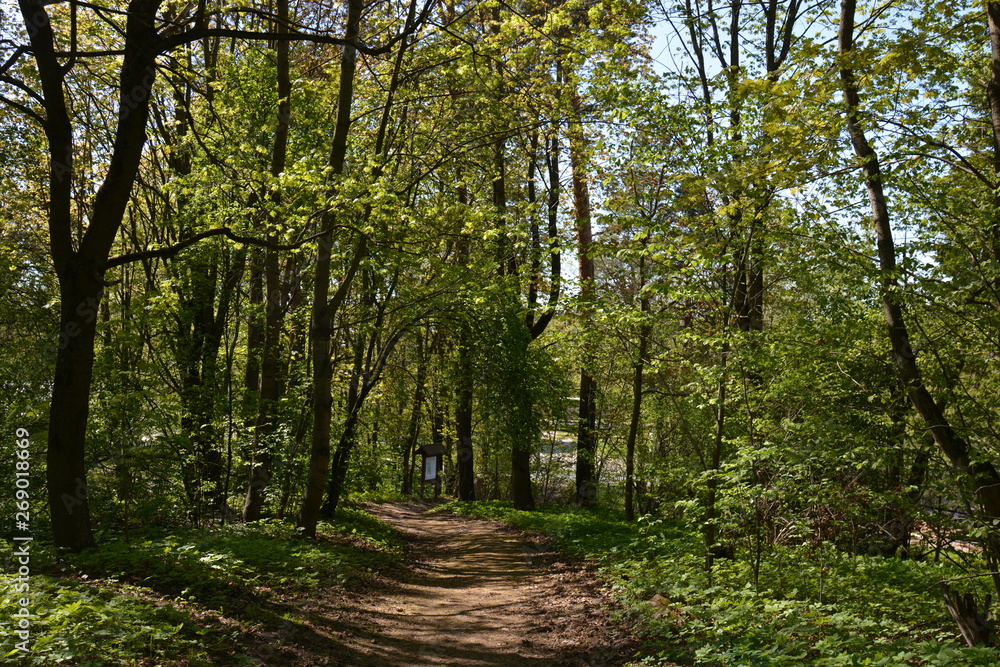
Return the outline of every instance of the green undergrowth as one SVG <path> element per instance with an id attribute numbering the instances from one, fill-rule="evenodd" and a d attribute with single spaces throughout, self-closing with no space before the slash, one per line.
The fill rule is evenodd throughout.
<path id="1" fill-rule="evenodd" d="M 42 545 L 32 554 L 30 652 L 18 651 L 9 626 L 3 626 L 0 665 L 196 665 L 241 664 L 238 657 L 248 624 L 267 621 L 289 596 L 342 585 L 363 573 L 390 567 L 402 557 L 402 542 L 393 528 L 359 509 L 342 508 L 333 522 L 319 524 L 316 541 L 302 538 L 292 524 L 271 519 L 207 530 L 179 530 L 167 535 L 134 536 L 130 541 L 111 541 L 79 554 L 57 559 Z M 13 620 L 20 597 L 13 575 L 0 575 L 0 624 Z M 0 554 L 9 562 L 11 546 L 5 543 Z"/>
<path id="2" fill-rule="evenodd" d="M 227 601 L 249 597 L 266 597 L 276 590 L 287 592 L 304 592 L 321 586 L 342 585 L 354 574 L 386 566 L 399 558 L 401 546 L 392 528 L 358 509 L 342 508 L 334 523 L 319 523 L 316 540 L 300 539 L 292 523 L 275 520 L 263 520 L 248 524 L 236 524 L 211 531 L 180 532 L 156 538 L 113 543 L 72 558 L 71 563 L 89 576 L 116 577 L 149 587 L 162 593 L 198 602 L 212 609 L 223 609 Z"/>
<path id="3" fill-rule="evenodd" d="M 956 629 L 942 601 L 937 582 L 968 574 L 953 564 L 844 554 L 828 544 L 807 544 L 766 550 L 755 571 L 753 553 L 737 552 L 735 559 L 717 559 L 711 578 L 705 571 L 702 536 L 684 525 L 645 518 L 634 524 L 625 523 L 620 513 L 582 510 L 574 507 L 546 506 L 535 512 L 516 511 L 506 502 L 451 503 L 437 509 L 471 517 L 501 520 L 518 529 L 544 532 L 561 551 L 596 562 L 628 615 L 636 619 L 647 643 L 634 665 L 821 666 L 1000 665 L 1000 653 L 991 648 L 966 648 L 958 639 Z M 956 581 L 954 587 L 985 594 L 986 579 Z"/>
<path id="4" fill-rule="evenodd" d="M 184 662 L 191 665 L 214 665 L 212 643 L 217 641 L 208 630 L 195 624 L 188 611 L 155 604 L 142 598 L 144 591 L 107 582 L 88 583 L 43 575 L 35 575 L 30 578 L 30 621 L 28 643 L 23 650 L 16 645 L 25 638 L 11 635 L 24 591 L 16 591 L 9 577 L 0 577 L 0 622 L 4 625 L 0 665 L 126 665 L 157 664 L 148 660 L 171 655 L 176 663 Z"/>

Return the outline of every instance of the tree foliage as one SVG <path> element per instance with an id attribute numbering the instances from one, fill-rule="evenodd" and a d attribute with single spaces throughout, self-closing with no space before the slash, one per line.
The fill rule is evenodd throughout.
<path id="1" fill-rule="evenodd" d="M 306 536 L 353 495 L 421 491 L 416 449 L 430 443 L 444 450 L 443 489 L 462 498 L 511 498 L 520 510 L 554 499 L 625 509 L 627 517 L 684 521 L 710 585 L 745 565 L 756 595 L 786 556 L 814 565 L 831 554 L 961 561 L 970 573 L 997 571 L 998 352 L 1000 344 L 1000 9 L 924 0 L 878 3 L 649 3 L 603 0 L 504 3 L 390 2 L 231 4 L 136 0 L 126 4 L 26 1 L 0 9 L 0 342 L 4 427 L 29 429 L 33 480 L 49 497 L 34 496 L 33 526 L 51 532 L 55 546 L 78 550 L 149 526 L 206 526 L 294 515 Z M 737 648 L 713 644 L 702 657 L 721 660 Z"/>

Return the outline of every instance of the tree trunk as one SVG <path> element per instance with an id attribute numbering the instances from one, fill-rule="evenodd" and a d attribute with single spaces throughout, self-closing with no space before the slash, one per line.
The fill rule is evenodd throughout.
<path id="1" fill-rule="evenodd" d="M 528 346 L 544 332 L 553 315 L 560 295 L 561 259 L 559 251 L 557 220 L 558 192 L 558 132 L 549 147 L 548 141 L 546 150 L 550 183 L 547 205 L 548 229 L 547 233 L 548 239 L 545 250 L 550 262 L 550 280 L 547 304 L 537 313 L 541 263 L 537 257 L 542 250 L 540 226 L 533 219 L 531 225 L 532 261 L 528 300 L 529 309 L 524 318 L 524 324 L 527 329 L 527 337 L 516 339 L 524 346 L 516 358 L 525 360 L 528 355 Z M 512 442 L 511 465 L 511 493 L 515 508 L 532 511 L 535 507 L 531 476 L 531 459 L 537 440 L 534 428 L 521 431 L 521 437 Z M 528 199 L 533 205 L 536 201 L 535 185 L 536 159 L 538 138 L 534 135 L 531 142 L 528 179 Z M 522 391 L 520 413 L 524 419 L 534 419 L 534 407 L 532 395 L 527 391 Z"/>
<path id="2" fill-rule="evenodd" d="M 266 248 L 264 262 L 264 275 L 266 288 L 264 337 L 263 344 L 258 412 L 253 445 L 253 457 L 243 510 L 243 521 L 255 521 L 260 518 L 267 486 L 271 479 L 273 463 L 272 450 L 277 424 L 275 409 L 280 398 L 279 366 L 280 362 L 279 340 L 281 333 L 286 295 L 281 285 L 277 249 Z M 289 42 L 278 39 L 275 43 L 278 103 L 277 119 L 270 171 L 272 178 L 278 179 L 285 170 L 290 117 L 291 84 L 289 70 Z M 288 0 L 277 0 L 277 18 L 274 29 L 279 34 L 286 34 L 289 15 Z M 277 235 L 272 231 L 269 235 L 270 242 L 277 243 Z M 275 203 L 280 203 L 280 190 L 276 190 L 274 195 Z"/>
<path id="3" fill-rule="evenodd" d="M 474 456 L 472 434 L 474 389 L 473 378 L 473 353 L 469 325 L 463 322 L 459 331 L 457 372 L 459 377 L 456 395 L 456 409 L 455 413 L 457 448 L 458 498 L 463 501 L 475 501 L 475 483 Z M 462 234 L 458 242 L 458 255 L 465 266 L 469 266 L 470 244 L 469 236 Z M 460 205 L 468 205 L 468 193 L 464 185 L 459 187 L 458 197 Z"/>
<path id="4" fill-rule="evenodd" d="M 948 583 L 942 582 L 941 587 L 946 606 L 959 628 L 963 638 L 970 647 L 990 645 L 993 632 L 993 625 L 988 618 L 992 601 L 991 596 L 987 595 L 981 611 L 976 595 L 972 593 L 956 593 L 950 589 Z"/>
<path id="5" fill-rule="evenodd" d="M 218 270 L 216 257 L 207 260 L 203 258 L 186 267 L 177 267 L 182 286 L 178 291 L 178 327 L 176 331 L 175 354 L 181 373 L 180 398 L 183 412 L 180 420 L 181 432 L 189 448 L 181 471 L 190 506 L 191 520 L 199 525 L 208 512 L 206 488 L 214 482 L 215 465 L 211 455 L 215 438 L 214 417 L 215 387 L 208 376 L 214 373 L 217 350 L 211 345 L 212 332 L 215 322 L 216 283 Z"/>
<path id="6" fill-rule="evenodd" d="M 625 520 L 630 522 L 635 520 L 634 494 L 635 490 L 634 472 L 635 464 L 635 452 L 639 429 L 641 425 L 643 389 L 643 377 L 645 360 L 648 353 L 648 345 L 652 327 L 646 320 L 649 310 L 649 297 L 645 294 L 640 294 L 640 311 L 642 319 L 639 325 L 637 359 L 633 367 L 633 385 L 632 408 L 626 446 L 625 495 L 624 503 Z M 639 290 L 645 288 L 645 256 L 639 256 Z"/>
<path id="7" fill-rule="evenodd" d="M 597 491 L 595 477 L 596 439 L 596 381 L 591 372 L 594 362 L 593 343 L 587 339 L 593 335 L 592 306 L 595 296 L 595 267 L 592 252 L 591 206 L 589 196 L 589 186 L 586 173 L 585 138 L 582 123 L 582 105 L 574 81 L 569 80 L 568 87 L 572 115 L 568 125 L 575 216 L 578 247 L 581 313 L 581 327 L 584 340 L 584 352 L 580 376 L 579 415 L 576 468 L 576 502 L 583 507 L 596 507 Z"/>
<path id="8" fill-rule="evenodd" d="M 1000 476 L 990 461 L 973 461 L 968 443 L 953 429 L 940 407 L 923 383 L 914 351 L 909 342 L 899 291 L 895 250 L 888 210 L 882 184 L 883 177 L 877 154 L 868 141 L 860 122 L 860 98 L 857 83 L 849 61 L 852 55 L 856 0 L 842 0 L 839 33 L 838 37 L 841 81 L 845 99 L 848 130 L 855 153 L 861 163 L 876 230 L 881 281 L 881 299 L 896 369 L 907 390 L 908 397 L 938 446 L 955 468 L 967 474 L 977 501 L 984 512 L 987 521 L 1000 519 Z M 996 21 L 1000 16 L 1000 5 L 990 2 L 988 16 L 991 35 L 991 43 L 995 43 L 995 67 L 1000 72 L 1000 34 Z M 985 546 L 995 557 L 998 551 L 995 537 L 991 535 Z"/>
<path id="9" fill-rule="evenodd" d="M 727 388 L 727 371 L 728 343 L 723 348 L 717 392 L 716 419 L 711 462 L 707 484 L 706 512 L 705 523 L 706 569 L 710 573 L 714 565 L 714 561 L 720 551 L 718 543 L 717 508 L 718 472 L 721 466 L 722 451 L 725 435 Z"/>
<path id="10" fill-rule="evenodd" d="M 264 343 L 264 330 L 262 314 L 264 299 L 264 269 L 263 252 L 256 247 L 249 250 L 250 261 L 248 289 L 249 314 L 247 320 L 247 357 L 244 375 L 244 407 L 247 419 L 259 412 L 258 403 L 260 395 L 260 371 L 262 351 Z"/>
<path id="11" fill-rule="evenodd" d="M 991 126 L 993 134 L 993 166 L 994 182 L 998 185 L 993 188 L 992 205 L 992 213 L 989 232 L 987 237 L 991 247 L 992 260 L 996 265 L 1000 265 L 1000 186 L 1000 159 L 1000 2 L 990 1 L 986 3 L 988 28 L 991 48 L 991 58 L 990 77 L 986 85 L 987 97 L 989 105 Z M 994 300 L 994 308 L 1000 313 L 1000 276 L 995 276 L 990 282 Z"/>
<path id="12" fill-rule="evenodd" d="M 561 263 L 560 240 L 558 226 L 558 209 L 560 192 L 559 183 L 560 176 L 559 167 L 559 133 L 557 127 L 552 134 L 551 141 L 546 140 L 546 156 L 549 184 L 547 202 L 548 234 L 548 255 L 550 260 L 549 275 L 549 293 L 546 307 L 539 316 L 528 323 L 532 340 L 537 339 L 545 330 L 554 315 L 561 293 Z"/>
<path id="13" fill-rule="evenodd" d="M 48 144 L 49 166 L 48 219 L 50 251 L 60 288 L 60 332 L 50 407 L 46 473 L 54 543 L 56 547 L 78 550 L 94 544 L 87 494 L 85 446 L 94 355 L 97 315 L 103 295 L 104 275 L 111 248 L 120 227 L 140 162 L 148 116 L 150 91 L 155 77 L 155 52 L 147 47 L 157 41 L 154 19 L 161 0 L 133 0 L 129 4 L 118 90 L 119 112 L 114 144 L 102 184 L 93 199 L 88 227 L 79 239 L 73 239 L 73 190 L 74 152 L 72 123 L 65 91 L 65 69 L 56 54 L 55 36 L 42 0 L 18 0 L 41 87 L 41 99 L 45 114 L 44 130 Z"/>
<path id="14" fill-rule="evenodd" d="M 334 305 L 328 302 L 334 217 L 332 213 L 326 213 L 323 219 L 324 231 L 318 242 L 310 336 L 312 347 L 313 371 L 313 428 L 307 484 L 297 525 L 307 537 L 314 537 L 330 468 L 330 443 L 332 361 L 330 352 Z M 355 44 L 359 37 L 359 24 L 363 5 L 362 0 L 349 0 L 347 25 L 341 63 L 337 113 L 329 163 L 334 174 L 343 174 L 350 126 L 357 55 Z M 363 236 L 355 253 L 353 268 L 344 278 L 337 293 L 346 293 L 365 248 L 365 240 Z"/>
<path id="15" fill-rule="evenodd" d="M 472 436 L 473 404 L 472 354 L 470 338 L 467 328 L 463 327 L 459 334 L 457 371 L 459 375 L 458 382 L 456 413 L 455 411 L 457 447 L 458 499 L 464 501 L 475 501 L 474 470 L 474 458 Z"/>
<path id="16" fill-rule="evenodd" d="M 514 422 L 511 431 L 511 453 L 510 484 L 511 497 L 515 509 L 529 511 L 535 510 L 531 476 L 531 458 L 537 439 L 533 400 L 530 390 L 521 387 L 517 390 L 515 413 L 508 416 Z M 527 359 L 530 340 L 528 335 L 514 337 L 509 343 L 520 348 L 512 357 L 520 362 Z M 508 322 L 506 326 L 521 327 L 525 326 L 521 318 L 517 317 Z M 518 373 L 518 380 L 524 379 L 524 370 L 512 368 L 507 372 Z"/>
<path id="17" fill-rule="evenodd" d="M 55 546 L 76 550 L 95 545 L 95 540 L 91 531 L 84 446 L 89 408 L 89 395 L 92 377 L 97 310 L 102 297 L 102 286 L 97 280 L 94 271 L 74 257 L 70 267 L 60 274 L 60 335 L 50 412 L 47 458 L 47 482 Z"/>
<path id="18" fill-rule="evenodd" d="M 408 433 L 404 451 L 403 466 L 402 493 L 409 494 L 413 492 L 413 483 L 412 457 L 415 457 L 420 430 L 421 416 L 424 398 L 427 368 L 427 357 L 425 353 L 423 336 L 419 334 L 417 339 L 418 347 L 418 353 L 417 372 L 415 380 L 415 390 L 408 428 Z"/>
<path id="19" fill-rule="evenodd" d="M 355 343 L 353 365 L 346 403 L 347 414 L 332 463 L 326 502 L 322 509 L 323 517 L 332 518 L 343 492 L 347 471 L 356 440 L 356 433 L 359 416 L 363 401 L 360 390 L 364 371 L 364 353 L 366 345 L 365 334 L 359 333 Z"/>
<path id="20" fill-rule="evenodd" d="M 515 447 L 512 452 L 511 495 L 513 503 L 515 509 L 532 512 L 535 508 L 530 472 L 531 450 L 523 447 Z"/>

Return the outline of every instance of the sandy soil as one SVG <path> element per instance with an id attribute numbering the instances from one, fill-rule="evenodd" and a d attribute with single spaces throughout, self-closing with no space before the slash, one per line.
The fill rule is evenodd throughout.
<path id="1" fill-rule="evenodd" d="M 407 567 L 390 577 L 379 578 L 360 590 L 349 590 L 335 599 L 305 600 L 295 632 L 275 632 L 269 656 L 260 655 L 264 664 L 330 665 L 386 667 L 445 665 L 452 667 L 504 666 L 599 667 L 625 664 L 636 647 L 627 631 L 609 619 L 609 600 L 592 575 L 576 564 L 563 563 L 538 537 L 526 537 L 491 523 L 442 514 L 425 514 L 426 507 L 415 503 L 371 506 L 372 513 L 398 526 L 408 540 Z"/>

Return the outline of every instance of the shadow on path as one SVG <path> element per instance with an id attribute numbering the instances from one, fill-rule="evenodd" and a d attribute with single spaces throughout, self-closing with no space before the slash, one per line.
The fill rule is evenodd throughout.
<path id="1" fill-rule="evenodd" d="M 375 595 L 346 592 L 334 599 L 311 599 L 293 613 L 301 619 L 290 637 L 302 648 L 308 648 L 308 657 L 297 651 L 297 665 L 341 665 L 355 667 L 418 667 L 438 665 L 453 667 L 600 667 L 623 664 L 632 644 L 607 618 L 607 598 L 590 575 L 558 561 L 541 568 L 532 566 L 525 540 L 502 529 L 496 524 L 443 514 L 426 514 L 427 506 L 414 503 L 374 505 L 368 511 L 399 528 L 408 540 L 408 559 L 417 563 L 394 578 L 381 579 Z M 280 647 L 272 647 L 271 661 L 261 655 L 266 664 L 285 664 Z"/>

